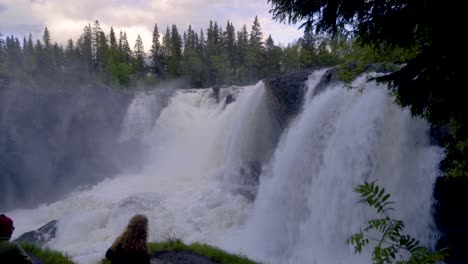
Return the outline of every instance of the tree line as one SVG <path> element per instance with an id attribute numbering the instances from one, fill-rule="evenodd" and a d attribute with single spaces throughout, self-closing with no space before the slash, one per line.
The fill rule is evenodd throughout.
<path id="1" fill-rule="evenodd" d="M 148 53 L 145 52 L 142 40 L 139 34 L 132 49 L 125 31 L 116 32 L 112 26 L 107 35 L 103 30 L 98 20 L 85 26 L 81 35 L 76 41 L 69 39 L 65 47 L 52 41 L 50 32 L 46 26 L 41 39 L 33 40 L 32 35 L 23 38 L 22 43 L 16 36 L 0 36 L 0 78 L 5 78 L 43 85 L 61 85 L 73 82 L 99 81 L 113 87 L 125 88 L 139 86 L 154 86 L 162 81 L 180 78 L 185 79 L 189 87 L 210 87 L 216 85 L 242 85 L 251 84 L 268 76 L 285 73 L 302 68 L 335 65 L 344 58 L 339 51 L 338 43 L 330 38 L 314 35 L 311 30 L 306 30 L 303 37 L 296 42 L 283 47 L 276 45 L 270 34 L 266 39 L 256 16 L 250 29 L 244 24 L 238 32 L 229 20 L 224 28 L 215 21 L 210 21 L 207 29 L 196 31 L 191 25 L 181 34 L 175 24 L 166 28 L 165 33 L 161 34 L 157 24 L 154 25 L 151 46 Z"/>

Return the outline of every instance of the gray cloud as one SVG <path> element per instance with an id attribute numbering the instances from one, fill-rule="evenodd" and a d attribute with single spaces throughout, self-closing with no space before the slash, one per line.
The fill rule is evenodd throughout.
<path id="1" fill-rule="evenodd" d="M 0 4 L 0 13 L 5 12 L 7 10 L 7 6 L 1 3 Z"/>
<path id="2" fill-rule="evenodd" d="M 43 31 L 44 27 L 43 25 L 39 24 L 17 24 L 1 25 L 0 23 L 0 32 L 11 35 L 14 35 L 18 37 L 26 36 L 30 33 L 34 35 L 38 35 L 39 34 Z"/>

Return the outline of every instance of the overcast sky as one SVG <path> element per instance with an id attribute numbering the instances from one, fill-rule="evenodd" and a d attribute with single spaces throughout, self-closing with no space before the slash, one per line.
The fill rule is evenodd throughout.
<path id="1" fill-rule="evenodd" d="M 150 49 L 152 31 L 155 23 L 157 23 L 160 33 L 164 33 L 167 26 L 176 24 L 181 34 L 187 30 L 189 23 L 198 32 L 201 28 L 206 32 L 210 20 L 217 21 L 225 29 L 228 18 L 234 24 L 236 31 L 240 30 L 241 26 L 245 24 L 249 32 L 254 19 L 257 14 L 265 39 L 270 33 L 276 44 L 280 43 L 286 44 L 298 39 L 302 35 L 302 31 L 297 29 L 299 25 L 289 25 L 273 21 L 271 14 L 267 12 L 271 7 L 266 0 L 74 0 L 70 1 L 64 0 L 0 0 L 0 32 L 5 35 L 13 35 L 21 37 L 32 33 L 34 39 L 41 37 L 45 26 L 50 30 L 52 39 L 64 45 L 70 37 L 75 41 L 82 32 L 84 26 L 94 22 L 97 18 L 107 35 L 112 25 L 117 34 L 121 30 L 126 31 L 132 48 L 139 33 L 142 37 L 146 51 Z"/>

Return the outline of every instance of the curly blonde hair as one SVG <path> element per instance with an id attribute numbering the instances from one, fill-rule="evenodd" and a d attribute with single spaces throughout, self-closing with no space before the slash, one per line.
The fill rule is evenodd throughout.
<path id="1" fill-rule="evenodd" d="M 125 252 L 148 252 L 147 246 L 148 226 L 148 220 L 146 216 L 142 214 L 137 214 L 130 219 L 128 224 L 126 228 L 122 234 L 115 240 L 111 247 L 113 250 L 117 250 L 119 248 Z"/>

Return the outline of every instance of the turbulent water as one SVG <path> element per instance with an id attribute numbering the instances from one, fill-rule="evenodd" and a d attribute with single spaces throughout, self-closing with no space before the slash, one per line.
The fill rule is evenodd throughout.
<path id="1" fill-rule="evenodd" d="M 144 213 L 149 217 L 150 241 L 159 241 L 169 237 L 179 237 L 188 243 L 196 241 L 212 244 L 231 252 L 245 254 L 253 259 L 267 263 L 370 263 L 369 251 L 355 256 L 353 248 L 345 244 L 346 238 L 359 229 L 374 213 L 359 203 L 359 197 L 353 191 L 353 187 L 365 181 L 375 180 L 389 192 L 396 203 L 395 217 L 401 218 L 406 224 L 406 231 L 429 246 L 433 245 L 435 237 L 431 214 L 432 192 L 443 150 L 429 144 L 428 125 L 425 121 L 411 117 L 410 113 L 395 106 L 386 88 L 360 78 L 353 83 L 354 89 L 348 89 L 336 83 L 314 97 L 314 89 L 324 71 L 317 71 L 307 81 L 308 90 L 303 108 L 285 130 L 281 132 L 262 81 L 255 86 L 222 88 L 217 94 L 213 89 L 176 91 L 165 104 L 151 93 L 143 93 L 135 98 L 122 125 L 122 140 L 137 139 L 146 146 L 145 166 L 139 174 L 118 175 L 103 181 L 88 189 L 72 193 L 65 199 L 30 210 L 17 210 L 8 213 L 17 221 L 15 235 L 37 228 L 54 219 L 59 219 L 57 236 L 48 246 L 68 253 L 78 263 L 97 263 L 133 214 Z"/>

